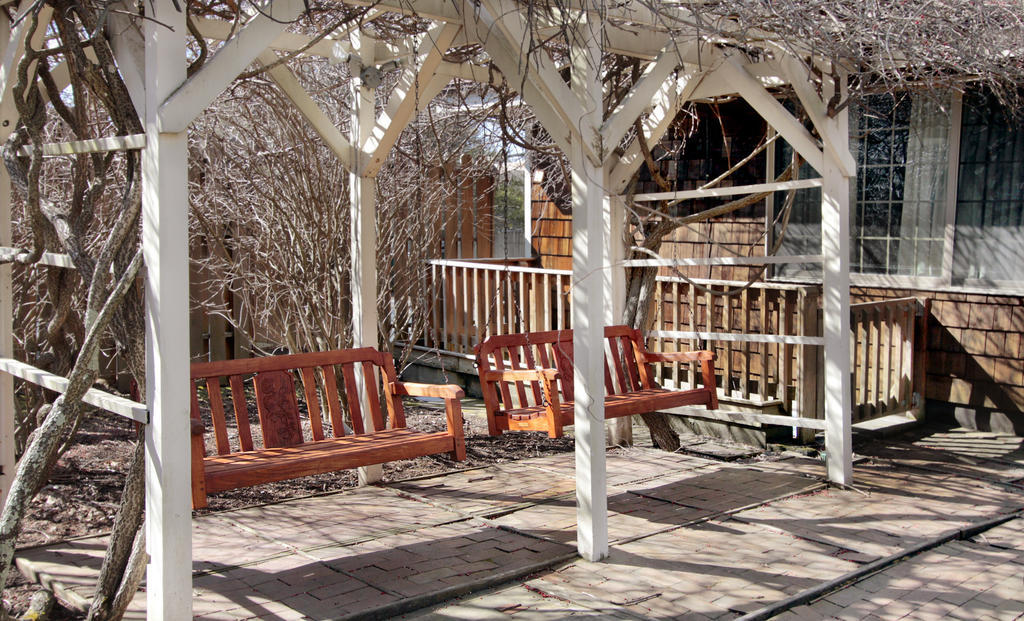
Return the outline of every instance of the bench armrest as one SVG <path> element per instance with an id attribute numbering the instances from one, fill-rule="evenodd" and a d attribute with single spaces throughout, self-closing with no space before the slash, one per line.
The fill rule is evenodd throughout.
<path id="1" fill-rule="evenodd" d="M 546 368 L 538 368 L 534 369 L 487 370 L 480 371 L 480 381 L 485 382 L 516 381 L 535 381 L 554 380 L 559 378 L 559 374 L 556 369 Z"/>
<path id="2" fill-rule="evenodd" d="M 190 418 L 190 426 L 191 435 L 196 436 L 200 436 L 204 435 L 205 431 L 205 426 L 203 422 L 194 418 Z"/>
<path id="3" fill-rule="evenodd" d="M 715 359 L 715 352 L 707 350 L 697 350 L 699 351 L 677 352 L 642 352 L 644 362 L 650 363 L 663 362 L 673 362 L 710 361 Z"/>
<path id="4" fill-rule="evenodd" d="M 392 382 L 391 384 L 394 394 L 402 396 L 425 397 L 431 397 L 449 399 L 460 399 L 465 396 L 462 388 L 456 385 L 439 385 L 405 382 Z"/>

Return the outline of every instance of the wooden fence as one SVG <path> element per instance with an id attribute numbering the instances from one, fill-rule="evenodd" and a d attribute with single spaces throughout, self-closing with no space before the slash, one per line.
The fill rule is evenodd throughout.
<path id="1" fill-rule="evenodd" d="M 927 316 L 927 302 L 914 298 L 901 298 L 851 305 L 851 324 L 853 360 L 853 388 L 854 398 L 853 421 L 857 422 L 894 414 L 916 411 L 921 404 L 925 378 L 923 318 Z"/>
<path id="2" fill-rule="evenodd" d="M 569 328 L 570 313 L 569 300 L 570 271 L 542 269 L 524 266 L 530 259 L 519 260 L 467 261 L 443 260 L 430 261 L 428 290 L 433 292 L 429 324 L 423 339 L 429 348 L 461 354 L 472 354 L 474 346 L 487 337 L 493 335 Z"/>
<path id="3" fill-rule="evenodd" d="M 757 282 L 738 292 L 746 283 L 715 280 L 688 280 L 658 276 L 654 295 L 651 330 L 652 348 L 659 351 L 716 350 L 721 397 L 760 408 L 776 406 L 793 417 L 822 418 L 824 403 L 821 294 L 818 286 Z M 431 319 L 422 340 L 427 348 L 470 356 L 475 345 L 489 335 L 570 328 L 571 271 L 534 268 L 521 261 L 467 261 L 437 260 L 429 262 L 430 291 L 434 291 Z M 853 422 L 915 410 L 923 386 L 922 303 L 916 297 L 851 305 L 851 329 L 853 368 Z M 657 378 L 666 386 L 694 387 L 701 377 L 695 365 L 680 363 L 654 365 Z"/>

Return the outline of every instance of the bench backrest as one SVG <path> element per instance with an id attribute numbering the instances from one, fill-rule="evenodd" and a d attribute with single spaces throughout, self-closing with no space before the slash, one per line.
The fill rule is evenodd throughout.
<path id="1" fill-rule="evenodd" d="M 256 446 L 249 421 L 247 389 L 251 389 L 258 414 L 263 448 L 287 447 L 325 438 L 324 405 L 330 426 L 329 433 L 335 437 L 346 436 L 346 426 L 357 435 L 406 426 L 401 400 L 392 393 L 392 383 L 397 379 L 392 356 L 370 348 L 352 349 L 191 364 L 191 416 L 194 421 L 201 420 L 198 390 L 205 388 L 208 396 L 217 454 L 255 450 Z M 237 446 L 230 443 L 221 388 L 224 378 L 228 384 L 226 391 L 231 401 L 238 434 Z M 357 377 L 362 378 L 370 408 L 372 429 L 366 429 L 357 390 Z M 308 435 L 303 432 L 299 403 L 304 403 L 309 420 Z M 386 421 L 380 404 L 383 393 L 387 411 Z M 297 391 L 296 374 L 301 380 L 302 392 Z"/>
<path id="2" fill-rule="evenodd" d="M 551 331 L 491 336 L 476 347 L 479 370 L 534 369 L 540 367 L 557 369 L 559 373 L 558 388 L 563 400 L 573 400 L 573 330 L 557 330 Z M 623 394 L 653 387 L 653 379 L 648 365 L 637 365 L 637 352 L 645 349 L 640 331 L 626 326 L 607 326 L 605 330 L 604 352 L 605 364 L 605 394 Z M 543 404 L 543 390 L 539 381 L 501 381 L 485 383 L 484 389 L 485 398 L 491 389 L 500 399 L 503 410 L 534 406 Z"/>

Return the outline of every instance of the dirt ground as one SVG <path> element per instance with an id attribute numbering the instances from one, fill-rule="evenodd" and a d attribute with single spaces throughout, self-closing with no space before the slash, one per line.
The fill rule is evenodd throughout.
<path id="1" fill-rule="evenodd" d="M 133 423 L 120 418 L 96 415 L 84 422 L 73 446 L 58 462 L 48 484 L 38 494 L 25 521 L 18 548 L 50 544 L 68 538 L 101 533 L 109 529 L 116 513 L 135 434 Z M 466 417 L 466 438 L 467 460 L 456 463 L 444 455 L 423 457 L 384 465 L 385 482 L 573 450 L 572 438 L 550 439 L 540 433 L 510 433 L 494 439 L 486 434 L 486 422 L 478 418 Z M 209 507 L 201 513 L 220 511 L 353 487 L 356 483 L 356 472 L 342 471 L 210 495 Z M 38 587 L 26 583 L 18 571 L 13 571 L 2 596 L 9 611 L 19 614 L 27 608 L 29 600 Z M 425 407 L 406 407 L 406 416 L 409 427 L 427 431 L 445 429 L 444 412 Z M 55 611 L 53 619 L 75 619 L 68 611 Z"/>

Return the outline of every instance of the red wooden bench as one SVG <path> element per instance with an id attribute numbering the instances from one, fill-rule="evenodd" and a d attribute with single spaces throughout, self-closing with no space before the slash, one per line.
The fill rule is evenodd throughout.
<path id="1" fill-rule="evenodd" d="M 490 435 L 498 435 L 507 430 L 546 430 L 551 438 L 561 437 L 564 426 L 573 425 L 573 351 L 571 330 L 552 331 L 491 336 L 475 348 Z M 718 409 L 714 369 L 714 353 L 710 351 L 655 353 L 647 351 L 641 332 L 625 326 L 610 326 L 605 328 L 605 417 L 610 418 L 634 415 L 687 405 L 704 405 L 709 409 Z M 702 368 L 703 387 L 689 390 L 666 390 L 654 381 L 650 363 L 699 360 Z"/>
<path id="2" fill-rule="evenodd" d="M 448 453 L 457 461 L 465 458 L 461 405 L 462 389 L 453 385 L 429 385 L 398 382 L 392 356 L 368 348 L 191 364 L 192 472 L 192 500 L 194 509 L 207 506 L 206 494 L 242 487 L 433 454 Z M 407 428 L 401 396 L 439 397 L 445 400 L 447 431 L 428 433 Z M 373 428 L 365 428 L 359 399 L 349 398 L 345 409 L 339 395 L 356 395 L 357 373 L 363 378 L 368 394 Z M 201 384 L 208 393 L 214 453 L 208 455 L 197 390 Z M 247 408 L 246 377 L 251 376 L 262 439 L 259 446 L 254 441 Z M 226 377 L 238 434 L 237 442 L 230 442 L 220 382 Z M 303 399 L 310 423 L 303 433 L 295 379 L 296 372 L 301 378 Z M 326 437 L 318 392 L 323 394 L 330 423 L 330 437 Z M 385 404 L 387 417 L 382 411 L 381 401 Z"/>

